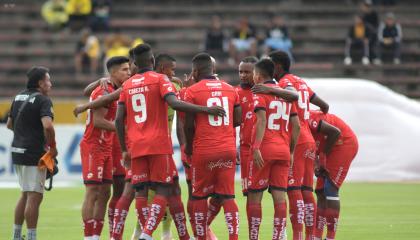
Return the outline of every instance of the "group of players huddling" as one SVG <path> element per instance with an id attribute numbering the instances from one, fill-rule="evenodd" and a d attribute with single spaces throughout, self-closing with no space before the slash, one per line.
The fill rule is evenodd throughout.
<path id="1" fill-rule="evenodd" d="M 239 64 L 240 86 L 234 87 L 219 78 L 215 72 L 215 61 L 208 53 L 199 53 L 192 60 L 192 72 L 182 81 L 175 77 L 176 60 L 168 54 L 159 55 L 155 60 L 151 47 L 146 44 L 140 44 L 129 51 L 129 57 L 113 57 L 106 63 L 110 75 L 91 84 L 84 90 L 90 97 L 90 102 L 76 107 L 75 114 L 88 110 L 87 126 L 80 147 L 86 193 L 82 209 L 85 239 L 100 239 L 107 204 L 111 239 L 122 239 L 125 221 L 131 202 L 135 199 L 138 225 L 131 239 L 150 240 L 160 222 L 164 221 L 163 239 L 172 239 L 169 228 L 171 215 L 180 239 L 217 239 L 209 227 L 223 206 L 230 240 L 239 239 L 239 214 L 234 192 L 236 163 L 240 164 L 243 194 L 246 199 L 249 239 L 258 239 L 262 220 L 262 204 L 263 192 L 268 189 L 273 199 L 274 209 L 272 239 L 286 239 L 287 197 L 294 240 L 321 240 L 326 226 L 326 239 L 335 239 L 340 211 L 339 191 L 358 149 L 357 138 L 348 125 L 335 115 L 328 113 L 329 105 L 311 90 L 303 79 L 289 73 L 290 59 L 287 53 L 280 51 L 273 52 L 266 58 L 245 57 Z M 177 134 L 189 191 L 187 210 L 194 237 L 188 233 L 187 219 L 182 201 L 177 169 L 174 161 L 171 134 L 174 111 L 177 112 Z M 240 140 L 239 153 L 237 158 L 236 130 L 240 125 Z M 313 194 L 313 175 L 317 176 L 316 189 L 317 203 Z M 310 103 L 319 107 L 320 111 L 310 111 Z M 112 185 L 114 194 L 108 204 Z"/>

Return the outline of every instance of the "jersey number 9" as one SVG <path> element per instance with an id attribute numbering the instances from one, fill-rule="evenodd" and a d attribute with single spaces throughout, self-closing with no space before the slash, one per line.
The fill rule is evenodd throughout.
<path id="1" fill-rule="evenodd" d="M 138 94 L 132 95 L 132 105 L 133 111 L 140 114 L 134 116 L 135 122 L 137 123 L 141 123 L 145 122 L 147 118 L 146 103 L 145 97 L 142 93 Z"/>

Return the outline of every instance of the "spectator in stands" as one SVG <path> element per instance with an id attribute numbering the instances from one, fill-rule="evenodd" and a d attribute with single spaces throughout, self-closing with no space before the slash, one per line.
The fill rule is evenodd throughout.
<path id="1" fill-rule="evenodd" d="M 70 29 L 74 31 L 78 31 L 87 26 L 92 7 L 91 0 L 68 0 L 66 8 L 66 10 L 69 16 L 69 25 Z"/>
<path id="2" fill-rule="evenodd" d="M 96 74 L 98 69 L 98 65 L 101 52 L 100 45 L 98 38 L 94 35 L 87 29 L 82 31 L 80 40 L 78 41 L 76 50 L 75 59 L 75 66 L 76 74 L 79 75 L 86 70 L 87 67 L 90 74 Z"/>
<path id="3" fill-rule="evenodd" d="M 69 18 L 67 13 L 66 10 L 66 2 L 63 0 L 48 0 L 43 4 L 41 12 L 44 19 L 48 24 L 50 29 L 54 31 L 62 29 L 67 23 Z"/>
<path id="4" fill-rule="evenodd" d="M 352 65 L 352 58 L 351 56 L 354 51 L 354 48 L 362 48 L 363 52 L 362 63 L 367 66 L 370 62 L 369 57 L 369 42 L 370 34 L 372 34 L 372 31 L 369 25 L 366 25 L 363 21 L 361 16 L 357 15 L 354 18 L 354 23 L 349 29 L 345 47 L 345 54 L 344 65 Z"/>
<path id="5" fill-rule="evenodd" d="M 384 50 L 388 50 L 392 51 L 393 61 L 394 64 L 401 64 L 401 52 L 402 30 L 401 25 L 397 22 L 394 13 L 387 13 L 386 16 L 385 21 L 380 24 L 378 31 L 378 40 L 377 59 L 373 62 L 376 64 L 381 64 L 383 59 L 382 60 Z"/>
<path id="6" fill-rule="evenodd" d="M 254 56 L 257 54 L 257 44 L 255 32 L 253 26 L 249 24 L 248 19 L 244 16 L 238 23 L 230 41 L 229 48 L 229 53 L 230 57 L 229 60 L 229 64 L 232 65 L 236 64 L 239 60 L 245 56 L 251 55 Z"/>
<path id="7" fill-rule="evenodd" d="M 374 10 L 373 5 L 371 0 L 366 0 L 360 4 L 360 9 L 362 16 L 363 22 L 364 20 L 365 25 L 369 25 L 372 30 L 372 34 L 370 34 L 369 45 L 370 53 L 370 60 L 375 59 L 376 57 L 376 52 L 375 50 L 377 42 L 377 34 L 379 23 L 379 18 L 377 12 Z"/>
<path id="8" fill-rule="evenodd" d="M 92 3 L 92 14 L 91 19 L 90 26 L 93 32 L 99 32 L 108 31 L 109 29 L 110 7 L 111 9 L 111 0 L 93 0 Z"/>
<path id="9" fill-rule="evenodd" d="M 213 56 L 216 55 L 216 56 L 224 52 L 224 48 L 225 36 L 222 29 L 222 23 L 220 17 L 216 15 L 212 17 L 211 27 L 207 30 L 205 42 L 205 50 Z"/>
<path id="10" fill-rule="evenodd" d="M 292 57 L 290 49 L 292 48 L 292 42 L 290 39 L 287 26 L 285 25 L 284 20 L 281 16 L 275 16 L 272 20 L 270 25 L 266 32 L 266 38 L 264 42 L 264 55 L 268 55 L 269 52 L 277 50 L 281 50 L 287 53 L 291 59 Z"/>

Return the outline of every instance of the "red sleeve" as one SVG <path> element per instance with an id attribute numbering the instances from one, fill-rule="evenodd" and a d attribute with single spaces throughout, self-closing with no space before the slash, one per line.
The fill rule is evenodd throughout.
<path id="1" fill-rule="evenodd" d="M 262 110 L 266 111 L 266 102 L 264 96 L 261 94 L 254 94 L 253 100 L 254 102 L 254 112 L 259 111 L 257 110 Z"/>
<path id="2" fill-rule="evenodd" d="M 176 89 L 172 82 L 171 83 L 169 79 L 166 75 L 162 75 L 159 80 L 160 92 L 161 97 L 164 98 L 169 95 L 174 94 L 172 95 L 176 95 Z"/>
<path id="3" fill-rule="evenodd" d="M 191 89 L 189 88 L 187 88 L 183 97 L 184 97 L 184 101 L 191 103 L 194 103 L 194 95 Z"/>

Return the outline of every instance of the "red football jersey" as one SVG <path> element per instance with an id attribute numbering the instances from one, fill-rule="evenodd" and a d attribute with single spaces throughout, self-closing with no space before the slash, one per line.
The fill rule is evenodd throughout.
<path id="1" fill-rule="evenodd" d="M 251 87 L 250 86 L 245 84 L 241 84 L 240 86 L 236 88 L 236 89 L 238 93 L 240 103 L 242 110 L 242 122 L 240 126 L 240 144 L 243 145 L 251 145 L 252 131 L 255 119 L 254 109 L 253 94 L 251 91 Z"/>
<path id="2" fill-rule="evenodd" d="M 311 111 L 311 113 L 309 121 L 309 125 L 312 133 L 316 141 L 317 146 L 318 150 L 323 148 L 325 145 L 325 136 L 318 131 L 322 123 L 320 122 L 324 121 L 340 129 L 341 133 L 339 138 L 336 143 L 336 147 L 343 145 L 347 143 L 353 143 L 353 138 L 356 138 L 356 136 L 349 126 L 340 118 L 333 114 L 325 114 L 320 111 Z"/>
<path id="3" fill-rule="evenodd" d="M 270 157 L 266 160 L 290 160 L 290 147 L 291 129 L 289 126 L 289 121 L 290 117 L 297 114 L 296 110 L 293 104 L 286 101 L 276 96 L 263 94 L 256 94 L 254 97 L 254 111 L 265 110 L 266 114 L 267 123 L 264 136 L 260 148 L 262 154 L 264 158 Z M 279 87 L 274 81 L 269 81 L 264 84 L 271 87 Z"/>
<path id="4" fill-rule="evenodd" d="M 166 75 L 160 74 L 153 71 L 147 71 L 133 76 L 124 83 L 123 88 L 120 95 L 119 104 L 124 104 L 126 108 L 127 137 L 130 143 L 132 157 L 135 158 L 146 155 L 165 154 L 172 154 L 173 152 L 171 137 L 168 128 L 168 106 L 164 98 L 171 94 L 175 95 L 175 88 Z"/>
<path id="5" fill-rule="evenodd" d="M 95 146 L 99 146 L 104 147 L 104 150 L 111 152 L 110 147 L 112 144 L 112 136 L 113 132 L 98 128 L 94 127 L 92 110 L 89 109 L 87 113 L 86 127 L 85 130 L 82 141 L 88 144 L 91 144 Z M 107 90 L 103 90 L 101 86 L 99 86 L 93 90 L 90 97 L 90 101 L 94 101 L 94 100 L 112 92 L 116 90 L 111 83 L 108 83 Z M 106 106 L 108 110 L 104 118 L 109 121 L 114 121 L 116 112 L 116 101 L 115 101 Z"/>
<path id="6" fill-rule="evenodd" d="M 226 112 L 226 116 L 222 117 L 209 115 L 201 113 L 195 115 L 195 133 L 193 145 L 193 151 L 202 154 L 210 154 L 215 152 L 236 151 L 235 136 L 235 130 L 233 124 L 233 119 L 234 107 L 239 105 L 239 99 L 236 90 L 230 85 L 221 80 L 213 79 L 204 79 L 189 87 L 186 92 L 185 97 L 186 101 L 194 104 L 206 106 L 222 106 Z"/>
<path id="7" fill-rule="evenodd" d="M 298 115 L 300 123 L 300 136 L 299 134 L 298 144 L 309 143 L 313 143 L 314 140 L 308 125 L 308 121 L 310 116 L 310 101 L 315 95 L 312 89 L 308 86 L 304 80 L 297 76 L 292 74 L 285 74 L 279 81 L 280 87 L 285 88 L 289 86 L 295 88 L 299 96 L 298 102 L 294 104 L 296 108 Z"/>

